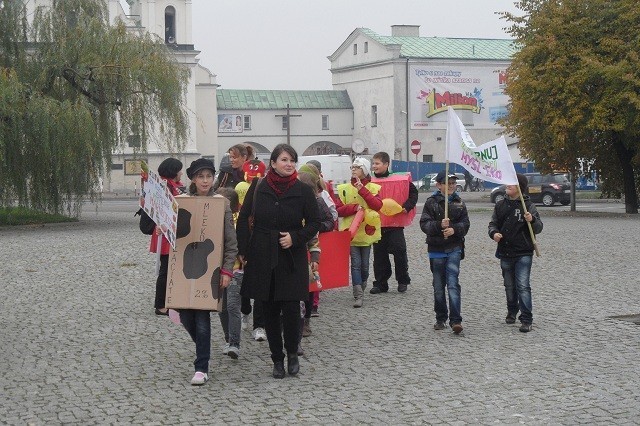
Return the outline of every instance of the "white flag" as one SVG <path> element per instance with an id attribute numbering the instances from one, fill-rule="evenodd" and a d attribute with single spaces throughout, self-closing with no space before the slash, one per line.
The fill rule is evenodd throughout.
<path id="1" fill-rule="evenodd" d="M 516 173 L 504 137 L 499 138 L 477 147 L 466 129 L 452 107 L 448 107 L 448 122 L 446 140 L 446 153 L 447 161 L 462 165 L 476 178 L 500 184 L 518 184 Z"/>

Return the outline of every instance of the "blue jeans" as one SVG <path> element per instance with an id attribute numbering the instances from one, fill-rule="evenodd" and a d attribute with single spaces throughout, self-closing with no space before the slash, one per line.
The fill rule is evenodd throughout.
<path id="1" fill-rule="evenodd" d="M 361 285 L 367 282 L 369 275 L 369 269 L 371 246 L 350 246 L 351 272 L 352 286 Z"/>
<path id="2" fill-rule="evenodd" d="M 195 372 L 201 372 L 208 373 L 208 366 L 210 358 L 210 348 L 211 332 L 210 315 L 209 311 L 188 309 L 179 310 L 181 322 L 189 334 L 196 345 L 196 358 L 194 362 Z"/>
<path id="3" fill-rule="evenodd" d="M 532 314 L 532 303 L 530 283 L 530 274 L 532 263 L 532 256 L 523 256 L 514 258 L 501 258 L 500 263 L 506 295 L 507 303 L 508 313 L 515 317 L 520 310 L 520 321 L 523 323 L 532 323 L 533 319 Z"/>
<path id="4" fill-rule="evenodd" d="M 233 346 L 240 347 L 241 325 L 241 298 L 240 293 L 243 277 L 242 273 L 234 272 L 234 275 L 228 287 L 224 291 L 223 305 L 222 310 L 219 314 L 219 318 L 224 332 L 226 342 Z"/>
<path id="5" fill-rule="evenodd" d="M 444 323 L 449 319 L 449 324 L 452 325 L 462 322 L 461 311 L 461 287 L 459 283 L 459 274 L 462 251 L 458 250 L 450 253 L 449 252 L 447 257 L 430 259 L 430 265 L 433 276 L 434 300 L 434 310 L 436 314 L 436 321 Z M 447 288 L 449 300 L 449 308 L 447 311 L 447 306 L 445 292 L 445 287 Z"/>

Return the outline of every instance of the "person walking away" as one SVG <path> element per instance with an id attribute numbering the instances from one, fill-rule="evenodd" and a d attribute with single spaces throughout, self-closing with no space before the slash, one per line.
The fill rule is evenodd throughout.
<path id="1" fill-rule="evenodd" d="M 244 277 L 241 294 L 263 304 L 267 337 L 273 363 L 273 377 L 280 379 L 285 377 L 283 347 L 287 354 L 287 370 L 290 375 L 297 375 L 300 367 L 297 352 L 300 318 L 300 302 L 308 298 L 309 280 L 307 242 L 315 236 L 320 226 L 319 213 L 315 195 L 312 189 L 298 180 L 296 166 L 298 155 L 290 144 L 278 144 L 270 155 L 270 167 L 264 179 L 252 181 L 240 212 L 237 228 L 239 243 L 239 254 L 244 262 Z"/>
<path id="2" fill-rule="evenodd" d="M 469 230 L 470 224 L 466 206 L 456 192 L 456 174 L 447 175 L 443 170 L 436 177 L 436 184 L 437 190 L 426 200 L 420 220 L 420 228 L 426 235 L 430 267 L 433 277 L 434 299 L 434 309 L 436 316 L 435 330 L 443 330 L 448 318 L 450 326 L 455 334 L 462 332 L 461 299 L 461 287 L 459 281 L 459 274 L 460 262 L 464 257 L 464 248 L 465 236 Z M 448 217 L 445 217 L 445 190 L 448 195 Z M 445 286 L 447 290 L 449 301 L 449 309 L 447 309 Z"/>
<path id="3" fill-rule="evenodd" d="M 196 345 L 196 358 L 194 362 L 195 373 L 191 381 L 191 385 L 202 385 L 208 380 L 211 336 L 210 311 L 206 310 L 186 309 L 179 309 L 181 322 Z M 225 204 L 224 221 L 224 235 L 223 260 L 220 271 L 220 286 L 223 290 L 228 287 L 233 276 L 232 269 L 238 252 L 236 234 L 234 229 L 232 213 L 228 199 Z M 213 186 L 215 171 L 213 163 L 207 159 L 201 158 L 192 162 L 187 171 L 187 175 L 192 182 L 189 188 L 188 196 L 215 196 Z"/>
<path id="4" fill-rule="evenodd" d="M 160 257 L 160 265 L 156 283 L 155 299 L 154 306 L 156 315 L 168 315 L 168 311 L 165 307 L 166 292 L 168 268 L 169 255 L 171 248 L 169 241 L 163 236 L 160 227 L 156 225 L 154 233 L 151 235 L 150 246 L 150 252 L 157 253 L 158 247 L 158 239 L 161 238 Z M 186 191 L 181 181 L 183 163 L 179 160 L 171 157 L 162 161 L 158 168 L 158 174 L 166 183 L 169 190 L 174 197 L 182 194 Z"/>
<path id="5" fill-rule="evenodd" d="M 528 195 L 528 181 L 525 175 L 517 174 L 518 186 L 514 185 L 506 185 L 506 197 L 495 204 L 491 220 L 488 227 L 489 237 L 497 243 L 496 255 L 500 261 L 507 302 L 507 315 L 504 321 L 508 324 L 514 324 L 519 310 L 521 325 L 519 329 L 523 333 L 531 331 L 533 322 L 530 277 L 533 257 L 534 245 L 527 223 L 531 225 L 534 234 L 539 234 L 543 228 L 543 223 L 535 206 L 531 202 Z M 518 187 L 523 195 L 526 212 L 522 209 L 522 202 L 519 198 Z"/>
<path id="6" fill-rule="evenodd" d="M 395 267 L 395 276 L 398 283 L 397 292 L 402 293 L 406 292 L 411 280 L 409 275 L 406 243 L 403 226 L 385 226 L 386 216 L 381 215 L 381 240 L 373 244 L 373 258 L 374 281 L 370 293 L 375 294 L 385 293 L 389 290 L 388 281 L 392 274 L 391 264 L 389 255 L 393 255 Z M 381 185 L 380 197 L 383 199 L 394 196 L 399 197 L 389 189 L 392 184 L 388 178 L 392 175 L 390 171 L 390 158 L 387 152 L 379 152 L 373 155 L 372 170 L 377 184 Z M 418 190 L 408 178 L 405 184 L 408 189 L 408 195 L 403 199 L 395 199 L 402 207 L 402 214 L 406 214 L 415 208 L 418 198 Z"/>
<path id="7" fill-rule="evenodd" d="M 339 230 L 349 230 L 357 213 L 362 210 L 364 215 L 351 242 L 350 253 L 352 286 L 354 299 L 353 308 L 359 308 L 363 306 L 363 297 L 369 274 L 369 263 L 372 244 L 380 240 L 381 236 L 381 223 L 378 211 L 382 208 L 382 201 L 378 195 L 381 186 L 371 182 L 370 169 L 371 165 L 367 159 L 359 157 L 353 160 L 351 168 L 352 172 L 351 182 L 338 185 L 338 196 L 336 203 L 338 214 L 341 219 L 339 225 Z"/>

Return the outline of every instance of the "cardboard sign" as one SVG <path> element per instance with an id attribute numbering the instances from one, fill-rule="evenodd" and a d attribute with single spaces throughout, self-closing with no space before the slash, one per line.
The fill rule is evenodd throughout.
<path id="1" fill-rule="evenodd" d="M 166 298 L 165 306 L 169 308 L 220 311 L 222 307 L 222 291 L 220 287 L 220 269 L 222 264 L 224 244 L 224 225 L 225 199 L 221 196 L 213 197 L 176 197 L 179 207 L 176 245 L 169 255 Z"/>
<path id="2" fill-rule="evenodd" d="M 409 195 L 409 191 L 408 184 L 412 184 L 410 174 L 395 173 L 385 178 L 380 178 L 372 177 L 371 181 L 382 186 L 378 194 L 382 200 L 389 198 L 401 205 L 406 201 Z M 382 227 L 405 227 L 411 225 L 416 213 L 415 206 L 412 210 L 406 213 L 399 213 L 392 216 L 387 216 L 380 211 L 380 216 Z"/>
<path id="3" fill-rule="evenodd" d="M 147 178 L 144 182 L 140 202 L 140 206 L 161 229 L 165 237 L 175 250 L 176 233 L 178 210 L 178 203 L 167 187 L 166 182 L 156 173 L 152 171 L 148 171 Z"/>
<path id="4" fill-rule="evenodd" d="M 319 234 L 319 245 L 321 250 L 319 268 L 319 273 L 321 284 L 321 288 L 318 287 L 317 283 L 310 283 L 309 291 L 327 290 L 327 289 L 343 287 L 350 285 L 349 278 L 349 270 L 350 248 L 351 235 L 349 231 L 332 231 Z"/>

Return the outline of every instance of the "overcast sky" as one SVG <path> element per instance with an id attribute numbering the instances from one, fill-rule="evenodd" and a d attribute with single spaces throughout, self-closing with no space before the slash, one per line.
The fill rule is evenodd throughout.
<path id="1" fill-rule="evenodd" d="M 493 12 L 500 11 L 518 12 L 511 0 L 280 0 L 193 0 L 193 40 L 196 50 L 200 50 L 200 63 L 217 75 L 217 83 L 227 89 L 260 89 L 325 90 L 332 89 L 329 57 L 357 27 L 367 27 L 381 35 L 391 35 L 391 25 L 420 25 L 420 35 L 424 37 L 442 37 L 511 38 L 502 30 L 508 24 Z"/>

